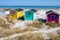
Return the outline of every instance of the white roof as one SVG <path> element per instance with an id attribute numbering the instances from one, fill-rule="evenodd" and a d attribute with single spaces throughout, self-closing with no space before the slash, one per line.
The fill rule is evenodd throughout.
<path id="1" fill-rule="evenodd" d="M 58 14 L 56 15 L 60 15 L 60 13 L 56 10 L 48 10 L 52 12 L 47 13 L 47 15 L 53 13 Z"/>

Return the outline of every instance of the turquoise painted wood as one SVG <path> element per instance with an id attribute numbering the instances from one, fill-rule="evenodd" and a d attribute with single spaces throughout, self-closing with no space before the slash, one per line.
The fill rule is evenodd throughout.
<path id="1" fill-rule="evenodd" d="M 35 12 L 30 11 L 26 11 L 25 14 L 25 20 L 33 20 L 34 18 L 33 19 L 34 13 Z"/>
<path id="2" fill-rule="evenodd" d="M 36 14 L 35 12 L 33 17 L 35 21 L 37 18 L 37 13 Z"/>

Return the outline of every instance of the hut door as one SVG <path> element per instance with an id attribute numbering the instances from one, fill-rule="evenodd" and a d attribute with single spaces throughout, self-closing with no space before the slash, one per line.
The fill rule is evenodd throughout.
<path id="1" fill-rule="evenodd" d="M 25 20 L 33 20 L 33 13 L 34 12 L 29 11 L 25 12 Z"/>
<path id="2" fill-rule="evenodd" d="M 17 19 L 17 14 L 15 10 L 11 10 L 10 13 L 10 18 L 15 19 Z"/>

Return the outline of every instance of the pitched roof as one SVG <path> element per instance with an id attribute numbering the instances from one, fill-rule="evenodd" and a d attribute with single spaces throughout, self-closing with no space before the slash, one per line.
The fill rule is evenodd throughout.
<path id="1" fill-rule="evenodd" d="M 4 10 L 9 11 L 7 10 L 11 10 L 12 9 L 5 8 Z"/>
<path id="2" fill-rule="evenodd" d="M 14 10 L 21 11 L 25 11 L 23 9 L 19 8 L 20 9 L 16 9 Z"/>
<path id="3" fill-rule="evenodd" d="M 51 10 L 49 11 L 47 11 L 46 14 L 49 13 L 54 12 Z"/>
<path id="4" fill-rule="evenodd" d="M 60 15 L 60 14 L 52 10 L 50 10 L 45 13 L 48 14 L 54 13 L 58 15 Z"/>
<path id="5" fill-rule="evenodd" d="M 29 11 L 37 12 L 37 10 L 36 9 L 32 9 Z"/>

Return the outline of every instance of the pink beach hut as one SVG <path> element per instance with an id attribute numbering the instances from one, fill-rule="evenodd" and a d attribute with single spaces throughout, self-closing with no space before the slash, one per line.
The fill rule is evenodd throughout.
<path id="1" fill-rule="evenodd" d="M 47 16 L 47 20 L 46 18 L 47 23 L 50 22 L 54 21 L 55 23 L 59 23 L 59 13 L 55 12 L 51 10 L 47 12 L 46 11 Z"/>

